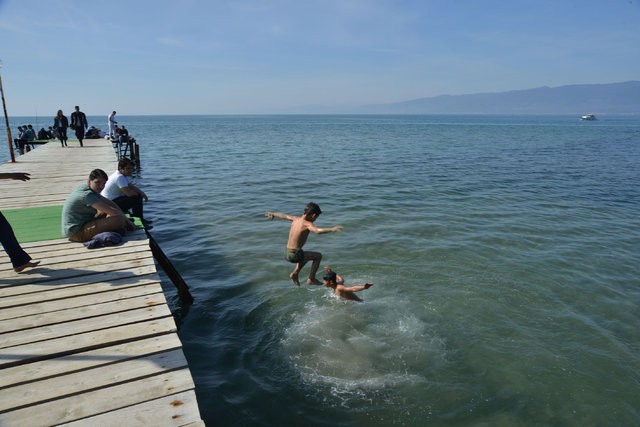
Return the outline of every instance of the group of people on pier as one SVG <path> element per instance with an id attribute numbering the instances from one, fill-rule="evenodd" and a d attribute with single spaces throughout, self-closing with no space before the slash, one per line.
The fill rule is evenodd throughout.
<path id="1" fill-rule="evenodd" d="M 127 158 L 122 158 L 118 163 L 118 169 L 110 177 L 102 169 L 96 169 L 91 172 L 86 182 L 75 188 L 65 201 L 62 213 L 62 234 L 74 242 L 88 242 L 100 233 L 111 232 L 122 234 L 136 229 L 133 221 L 124 214 L 131 210 L 130 216 L 139 218 L 144 228 L 148 230 L 153 228 L 152 221 L 144 217 L 143 208 L 143 201 L 148 201 L 148 196 L 131 181 L 134 166 L 134 162 Z M 39 261 L 34 262 L 20 245 L 8 221 L 0 211 L 0 236 L 2 245 L 9 256 L 15 272 L 19 273 L 26 269 L 37 266 Z M 27 181 L 31 178 L 29 173 L 0 173 L 0 179 L 9 179 Z"/>
<path id="2" fill-rule="evenodd" d="M 15 148 L 22 154 L 33 148 L 34 141 L 45 141 L 53 139 L 58 139 L 63 147 L 68 147 L 68 137 L 67 132 L 69 128 L 74 132 L 80 146 L 83 147 L 83 139 L 91 139 L 106 138 L 118 143 L 126 145 L 129 149 L 129 154 L 134 152 L 131 150 L 134 139 L 130 137 L 129 132 L 124 125 L 119 126 L 115 120 L 116 110 L 109 114 L 107 119 L 108 133 L 106 133 L 94 126 L 89 127 L 87 117 L 85 113 L 81 111 L 79 106 L 75 106 L 74 111 L 70 116 L 70 120 L 64 114 L 62 110 L 58 110 L 54 118 L 53 125 L 48 127 L 48 130 L 43 127 L 37 133 L 31 124 L 20 126 L 18 128 L 18 137 L 14 139 Z"/>

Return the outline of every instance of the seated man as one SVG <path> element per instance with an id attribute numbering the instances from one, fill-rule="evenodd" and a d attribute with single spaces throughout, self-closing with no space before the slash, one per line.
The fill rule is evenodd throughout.
<path id="1" fill-rule="evenodd" d="M 152 229 L 151 221 L 144 218 L 143 209 L 143 200 L 148 201 L 147 195 L 129 180 L 133 172 L 134 164 L 130 159 L 122 158 L 118 163 L 118 170 L 110 176 L 101 194 L 108 199 L 113 201 L 117 205 L 125 212 L 131 209 L 132 215 L 139 218 L 146 229 Z"/>
<path id="2" fill-rule="evenodd" d="M 125 157 L 128 153 L 129 158 L 134 158 L 134 150 L 133 145 L 134 139 L 129 137 L 129 133 L 123 124 L 123 127 L 117 128 L 119 144 L 121 146 L 126 145 L 124 153 Z"/>
<path id="3" fill-rule="evenodd" d="M 14 139 L 15 149 L 19 149 L 23 146 L 24 142 L 24 133 L 26 129 L 24 131 L 22 126 L 18 126 L 18 137 Z"/>
<path id="4" fill-rule="evenodd" d="M 91 173 L 87 182 L 76 188 L 67 198 L 64 205 L 62 215 L 62 232 L 70 241 L 79 242 L 85 242 L 91 240 L 96 234 L 107 231 L 125 232 L 134 230 L 135 226 L 124 214 L 122 210 L 113 202 L 100 195 L 108 178 L 107 174 L 100 169 L 95 169 Z"/>
<path id="5" fill-rule="evenodd" d="M 36 137 L 37 137 L 36 133 L 31 124 L 30 124 L 26 126 L 28 127 L 24 133 L 24 137 L 26 141 L 26 143 L 27 151 L 31 151 L 29 149 L 29 144 L 31 144 L 31 148 L 34 148 L 33 141 L 35 141 Z"/>

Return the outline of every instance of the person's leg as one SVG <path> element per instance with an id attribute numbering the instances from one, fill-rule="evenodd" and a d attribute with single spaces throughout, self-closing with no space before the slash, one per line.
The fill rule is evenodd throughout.
<path id="1" fill-rule="evenodd" d="M 303 267 L 306 263 L 306 261 L 302 261 L 298 263 L 296 263 L 296 266 L 289 276 L 292 281 L 295 285 L 300 286 L 299 277 L 299 273 Z"/>
<path id="2" fill-rule="evenodd" d="M 307 280 L 307 284 L 312 285 L 320 285 L 323 283 L 317 280 L 315 276 L 320 265 L 322 258 L 322 254 L 318 252 L 305 251 L 305 255 L 303 263 L 309 262 L 307 261 L 312 261 L 312 264 L 309 276 Z"/>
<path id="3" fill-rule="evenodd" d="M 17 240 L 11 226 L 2 213 L 0 211 L 0 237 L 1 243 L 4 249 L 9 256 L 15 271 L 19 272 L 28 267 L 35 267 L 39 262 L 31 262 L 32 258 L 22 249 Z"/>
<path id="4" fill-rule="evenodd" d="M 123 215 L 117 215 L 119 216 L 114 216 L 92 220 L 86 223 L 82 226 L 81 230 L 69 237 L 69 240 L 75 242 L 85 242 L 91 240 L 96 235 L 102 232 L 111 231 L 118 232 L 122 232 L 126 230 L 131 230 L 128 224 L 127 218 Z"/>
<path id="5" fill-rule="evenodd" d="M 81 147 L 83 147 L 84 132 L 84 128 L 82 127 L 76 129 L 76 136 L 79 141 Z"/>
<path id="6" fill-rule="evenodd" d="M 141 195 L 136 195 L 131 197 L 123 196 L 117 198 L 112 201 L 115 203 L 125 212 L 131 209 L 132 215 L 141 219 L 142 220 L 144 219 L 143 212 L 143 201 Z"/>

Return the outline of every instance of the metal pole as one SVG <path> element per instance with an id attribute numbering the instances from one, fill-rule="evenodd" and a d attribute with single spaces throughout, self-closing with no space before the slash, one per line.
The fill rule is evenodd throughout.
<path id="1" fill-rule="evenodd" d="M 6 106 L 5 98 L 2 83 L 1 73 L 0 75 L 0 90 L 5 118 L 6 128 L 8 139 L 9 151 L 10 149 L 11 162 L 15 163 L 15 156 L 13 148 L 12 138 L 9 121 Z M 0 70 L 2 65 L 0 60 Z"/>

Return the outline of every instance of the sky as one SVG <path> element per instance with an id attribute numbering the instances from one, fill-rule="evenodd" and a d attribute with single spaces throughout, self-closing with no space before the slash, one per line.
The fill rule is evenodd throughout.
<path id="1" fill-rule="evenodd" d="M 613 83 L 640 79 L 640 0 L 229 0 L 109 0 L 0 0 L 0 70 L 9 116 L 53 115 L 60 108 L 68 115 L 77 104 L 89 115 L 106 115 L 114 109 L 121 115 L 186 114 L 261 114 L 305 112 L 310 106 L 343 107 L 399 102 L 426 97 L 507 91 L 575 84 Z"/>

